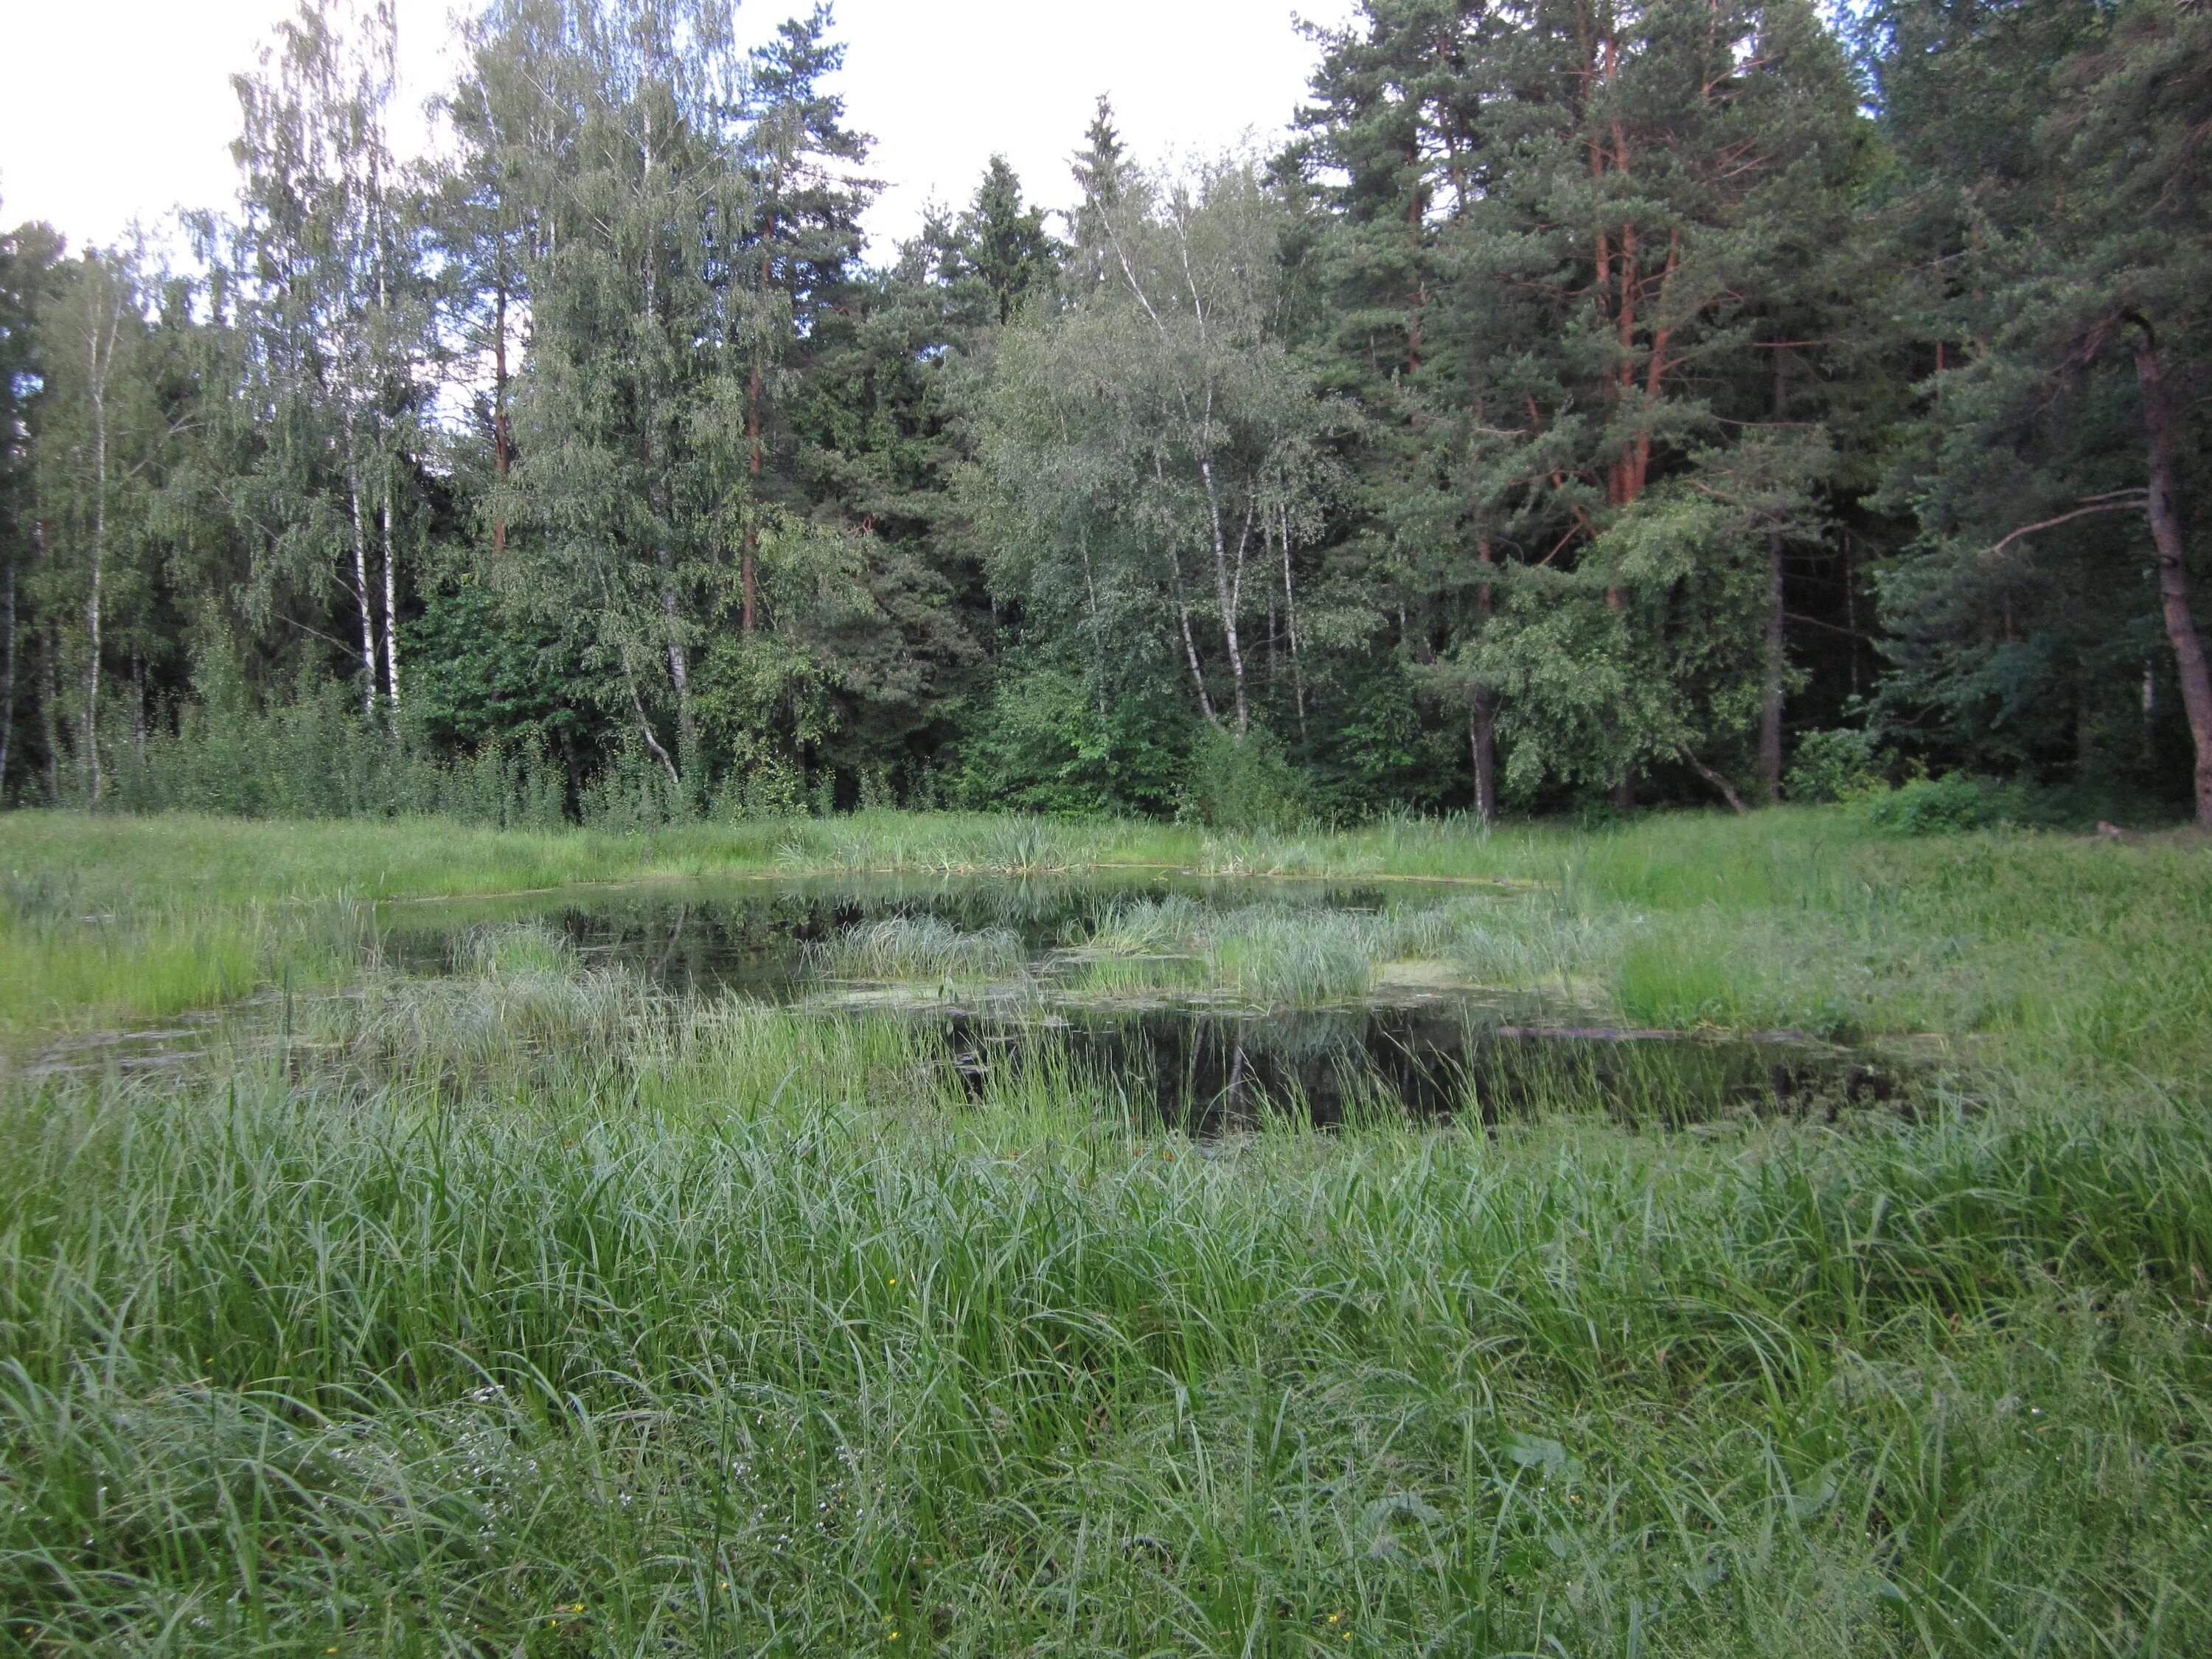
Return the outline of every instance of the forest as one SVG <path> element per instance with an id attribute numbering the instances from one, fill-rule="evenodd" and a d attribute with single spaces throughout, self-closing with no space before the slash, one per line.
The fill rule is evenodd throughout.
<path id="1" fill-rule="evenodd" d="M 238 203 L 187 215 L 190 246 L 74 247 L 37 222 L 0 240 L 0 799 L 13 804 L 630 826 L 892 805 L 1173 817 L 1226 826 L 1826 799 L 1925 779 L 1960 812 L 2212 823 L 2212 696 L 2190 586 L 2206 562 L 2203 444 L 2212 417 L 2212 9 L 2195 0 L 1894 0 L 1829 15 L 1806 0 L 1370 0 L 1349 27 L 1312 31 L 1313 76 L 1294 127 L 1245 151 L 1168 167 L 1130 152 L 1103 96 L 1063 179 L 1020 180 L 1003 161 L 888 254 L 867 250 L 871 141 L 830 88 L 843 50 L 826 4 L 740 49 L 727 0 L 490 0 L 467 25 L 466 70 L 439 97 L 434 160 L 395 151 L 396 23 L 388 3 L 307 0 L 236 83 Z"/>

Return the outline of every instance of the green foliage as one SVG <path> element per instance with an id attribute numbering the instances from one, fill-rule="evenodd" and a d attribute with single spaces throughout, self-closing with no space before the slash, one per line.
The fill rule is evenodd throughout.
<path id="1" fill-rule="evenodd" d="M 1802 804 L 1820 804 L 1853 799 L 1886 787 L 1888 757 L 1874 734 L 1861 729 L 1845 728 L 1800 733 L 1796 738 L 1794 763 L 1786 779 L 1789 799 Z"/>
<path id="2" fill-rule="evenodd" d="M 196 216 L 184 271 L 24 226 L 0 246 L 0 799 L 344 813 L 452 809 L 500 823 L 540 812 L 555 759 L 569 814 L 630 826 L 960 799 L 1069 816 L 1134 811 L 1243 823 L 1776 796 L 1793 731 L 1815 729 L 1793 775 L 1807 799 L 1857 787 L 1844 726 L 1930 768 L 2019 780 L 2052 823 L 2105 800 L 2154 821 L 2199 770 L 2212 816 L 2212 686 L 2191 664 L 2203 520 L 2212 15 L 2188 0 L 1887 1 L 1827 24 L 1806 0 L 1577 6 L 1377 0 L 1316 41 L 1312 98 L 1290 148 L 1150 167 L 1127 152 L 1103 100 L 1075 158 L 1065 246 L 1003 156 L 900 248 L 868 260 L 869 145 L 834 90 L 843 50 L 823 8 L 744 47 L 726 0 L 495 0 L 473 15 L 434 158 L 410 169 L 392 151 L 397 43 L 388 5 L 310 0 L 241 82 L 239 211 Z M 1205 729 L 1273 731 L 1295 776 L 1239 781 Z M 207 708 L 197 665 L 230 652 L 241 696 Z"/>
<path id="3" fill-rule="evenodd" d="M 2025 801 L 2021 791 L 1992 779 L 1954 772 L 1939 778 L 1916 778 L 1898 788 L 1866 796 L 1859 806 L 1872 826 L 1888 833 L 1910 836 L 1957 833 L 2020 822 Z"/>
<path id="4" fill-rule="evenodd" d="M 1005 808 L 1066 815 L 1124 813 L 1167 814 L 1176 804 L 1192 743 L 1190 716 L 1166 693 L 1133 690 L 1111 698 L 1101 715 L 1100 695 L 1079 675 L 1043 665 L 1015 667 L 1002 678 L 974 734 L 963 744 L 962 798 L 976 809 Z"/>
<path id="5" fill-rule="evenodd" d="M 1255 727 L 1240 740 L 1232 734 L 1211 726 L 1201 732 L 1190 753 L 1177 815 L 1214 829 L 1243 831 L 1286 829 L 1310 815 L 1304 780 L 1290 762 L 1282 747 L 1264 727 Z"/>

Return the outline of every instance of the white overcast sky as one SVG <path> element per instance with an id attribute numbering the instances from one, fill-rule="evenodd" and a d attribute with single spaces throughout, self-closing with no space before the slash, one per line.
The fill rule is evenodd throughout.
<path id="1" fill-rule="evenodd" d="M 918 225 L 925 201 L 964 204 L 992 151 L 1006 153 L 1032 199 L 1066 206 L 1072 193 L 1066 159 L 1079 143 L 1097 94 L 1110 93 L 1128 146 L 1145 161 L 1218 151 L 1251 133 L 1267 145 L 1281 134 L 1303 92 L 1316 49 L 1295 31 L 1292 14 L 1334 26 L 1352 14 L 1353 0 L 837 0 L 837 36 L 848 45 L 847 66 L 837 83 L 852 123 L 878 140 L 869 170 L 890 186 L 868 221 L 879 256 Z M 0 0 L 0 37 L 13 60 L 0 110 L 0 225 L 44 218 L 80 245 L 114 241 L 135 219 L 156 234 L 172 208 L 229 205 L 234 179 L 228 149 L 238 114 L 228 76 L 249 66 L 290 0 Z M 404 100 L 410 112 L 449 79 L 454 66 L 453 0 L 398 0 Z M 744 0 L 740 26 L 757 40 L 806 0 Z M 416 114 L 398 136 L 418 149 L 428 130 Z"/>

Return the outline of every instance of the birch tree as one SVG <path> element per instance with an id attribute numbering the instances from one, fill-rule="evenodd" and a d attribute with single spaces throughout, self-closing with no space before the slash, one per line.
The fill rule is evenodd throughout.
<path id="1" fill-rule="evenodd" d="M 1342 415 L 1314 392 L 1283 338 L 1280 247 L 1287 217 L 1249 162 L 1230 160 L 1183 178 L 1119 178 L 1115 200 L 1088 203 L 1103 280 L 1068 311 L 1019 331 L 1006 351 L 986 457 L 1021 520 L 1042 539 L 1003 562 L 1012 580 L 1082 595 L 1095 625 L 1104 617 L 1097 595 L 1150 592 L 1172 624 L 1171 643 L 1201 716 L 1242 741 L 1252 727 L 1254 668 L 1247 624 L 1267 607 L 1277 574 L 1271 555 L 1285 527 L 1308 527 L 1327 477 L 1318 443 Z"/>

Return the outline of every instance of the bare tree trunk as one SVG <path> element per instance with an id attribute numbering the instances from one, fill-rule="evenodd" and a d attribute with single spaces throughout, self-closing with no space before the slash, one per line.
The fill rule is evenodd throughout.
<path id="1" fill-rule="evenodd" d="M 1079 545 L 1085 572 L 1088 627 L 1093 657 L 1094 694 L 1100 726 L 1102 752 L 1111 738 L 1107 697 L 1103 629 L 1092 563 L 1088 549 L 1087 524 L 1079 521 L 1078 529 Z"/>
<path id="2" fill-rule="evenodd" d="M 16 643 L 17 640 L 16 572 L 12 559 L 5 568 L 4 587 L 0 587 L 0 799 L 3 799 L 8 765 L 11 752 L 15 707 Z"/>
<path id="3" fill-rule="evenodd" d="M 1473 690 L 1470 700 L 1470 742 L 1478 819 L 1486 825 L 1495 823 L 1498 810 L 1495 736 L 1497 706 L 1496 692 L 1491 686 L 1478 683 Z M 1476 598 L 1478 619 L 1486 624 L 1495 611 L 1495 592 L 1491 582 L 1486 579 L 1479 585 Z M 1478 543 L 1478 559 L 1485 568 L 1494 564 L 1494 556 L 1487 540 Z"/>
<path id="4" fill-rule="evenodd" d="M 2157 551 L 2157 575 L 2166 629 L 2176 657 L 2178 678 L 2195 750 L 2194 792 L 2196 821 L 2199 828 L 2212 831 L 2212 678 L 2190 605 L 2185 541 L 2179 514 L 2173 423 L 2162 380 L 2155 336 L 2148 320 L 2133 318 L 2141 335 L 2135 359 L 2142 397 L 2148 454 L 2148 510 Z"/>
<path id="5" fill-rule="evenodd" d="M 678 795 L 680 799 L 684 784 L 679 770 L 654 732 L 642 701 L 632 654 L 632 645 L 627 627 L 617 623 L 620 630 L 619 658 L 626 684 L 640 729 L 648 750 L 661 762 Z M 605 617 L 611 616 L 613 605 L 611 588 L 603 572 L 600 578 Z"/>
<path id="6" fill-rule="evenodd" d="M 1778 522 L 1770 528 L 1768 541 L 1768 588 L 1765 645 L 1765 658 L 1759 741 L 1759 785 L 1763 804 L 1773 806 L 1780 802 L 1784 759 L 1783 725 L 1786 657 L 1783 529 Z M 1774 349 L 1773 417 L 1778 424 L 1787 419 L 1786 352 L 1778 345 Z"/>
<path id="7" fill-rule="evenodd" d="M 757 346 L 749 382 L 747 427 L 750 450 L 749 466 L 753 492 L 743 528 L 741 552 L 741 632 L 748 638 L 756 631 L 757 623 L 757 555 L 760 480 L 763 468 L 763 447 L 759 403 L 762 388 L 762 374 Z"/>
<path id="8" fill-rule="evenodd" d="M 687 653 L 681 638 L 681 622 L 678 599 L 665 550 L 660 554 L 663 575 L 660 600 L 668 632 L 667 659 L 678 713 L 679 742 L 688 764 L 696 751 L 696 735 Z"/>
<path id="9" fill-rule="evenodd" d="M 1477 817 L 1485 826 L 1496 823 L 1498 811 L 1496 768 L 1494 696 L 1487 687 L 1478 686 L 1471 697 L 1469 713 L 1469 738 Z"/>
<path id="10" fill-rule="evenodd" d="M 503 250 L 495 295 L 495 384 L 492 425 L 496 472 L 502 489 L 510 471 L 512 459 L 510 428 L 507 408 L 509 375 L 507 350 L 507 289 Z M 507 546 L 507 527 L 503 507 L 495 514 L 493 526 L 493 551 L 503 554 Z"/>
<path id="11" fill-rule="evenodd" d="M 622 653 L 627 684 L 641 733 L 649 750 L 662 763 L 679 799 L 683 789 L 682 777 L 675 762 L 658 738 L 644 708 L 635 673 L 631 665 L 629 647 L 625 645 Z"/>
<path id="12" fill-rule="evenodd" d="M 690 765 L 696 753 L 696 730 L 691 700 L 688 657 L 682 639 L 681 613 L 672 553 L 657 527 L 652 555 L 659 573 L 660 603 L 664 619 L 665 654 L 678 710 L 679 747 L 684 764 Z M 650 412 L 640 444 L 640 457 L 647 481 L 648 501 L 664 527 L 670 520 L 664 493 L 652 483 L 654 458 Z"/>
<path id="13" fill-rule="evenodd" d="M 1210 457 L 1201 451 L 1199 466 L 1206 493 L 1218 608 L 1232 674 L 1236 734 L 1240 743 L 1248 732 L 1249 721 L 1246 683 L 1236 613 L 1241 602 L 1241 580 L 1244 546 L 1241 540 L 1237 555 L 1236 579 L 1233 582 L 1215 478 Z M 1250 520 L 1249 513 L 1244 535 L 1249 538 Z"/>
<path id="14" fill-rule="evenodd" d="M 1681 758 L 1705 781 L 1718 792 L 1735 812 L 1740 815 L 1747 815 L 1749 810 L 1730 781 L 1722 774 L 1707 765 L 1685 747 L 1679 750 Z"/>
<path id="15" fill-rule="evenodd" d="M 59 787 L 61 744 L 58 665 L 59 655 L 58 629 L 50 623 L 42 643 L 40 708 L 46 757 L 47 804 L 58 806 L 62 799 Z"/>
<path id="16" fill-rule="evenodd" d="M 394 461 L 387 448 L 381 522 L 383 547 L 384 641 L 387 714 L 394 736 L 398 733 L 400 701 L 399 648 L 397 636 L 396 546 L 393 533 L 392 495 L 396 480 Z"/>
<path id="17" fill-rule="evenodd" d="M 348 471 L 354 556 L 355 588 L 358 599 L 362 671 L 362 709 L 364 719 L 373 720 L 379 679 L 376 650 L 376 632 L 371 598 L 366 527 L 363 517 L 359 461 L 353 451 L 354 422 L 349 414 L 346 424 L 349 452 Z"/>
<path id="18" fill-rule="evenodd" d="M 1294 693 L 1302 743 L 1309 742 L 1305 689 L 1304 684 L 1293 580 L 1290 526 L 1286 505 L 1280 509 L 1281 544 L 1287 641 L 1291 659 Z"/>
<path id="19" fill-rule="evenodd" d="M 102 562 L 98 550 L 100 538 L 96 532 L 94 556 L 88 610 L 88 660 L 85 712 L 82 740 L 90 799 L 96 805 L 103 793 L 103 776 L 99 757 L 98 720 L 100 680 L 102 591 Z"/>
<path id="20" fill-rule="evenodd" d="M 1192 627 L 1190 607 L 1183 593 L 1183 581 L 1179 556 L 1170 539 L 1169 550 L 1182 635 L 1188 664 L 1203 714 L 1210 724 L 1219 725 L 1218 716 L 1207 690 Z"/>
<path id="21" fill-rule="evenodd" d="M 106 352 L 102 351 L 100 320 L 95 318 L 88 339 L 88 386 L 94 418 L 95 491 L 92 568 L 88 605 L 88 657 L 83 747 L 90 799 L 97 805 L 104 789 L 97 743 L 102 647 L 103 595 L 106 519 L 107 424 L 105 392 L 113 351 L 115 333 L 108 333 Z M 119 303 L 116 327 L 119 331 Z"/>

